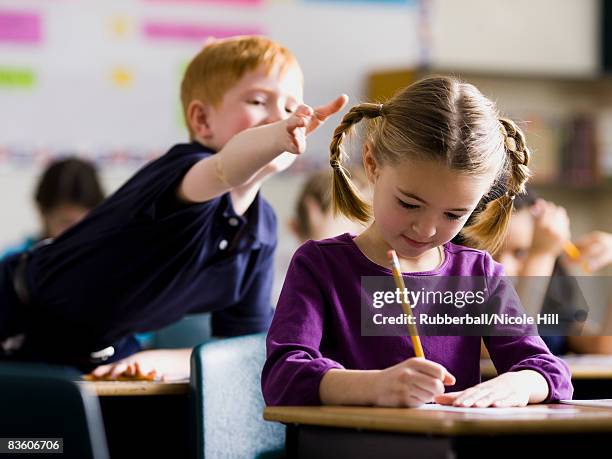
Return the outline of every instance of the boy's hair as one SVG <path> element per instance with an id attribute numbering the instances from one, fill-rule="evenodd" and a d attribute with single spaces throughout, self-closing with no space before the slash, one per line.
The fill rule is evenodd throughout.
<path id="1" fill-rule="evenodd" d="M 204 47 L 190 62 L 184 74 L 181 86 L 181 99 L 185 120 L 188 127 L 191 139 L 193 139 L 193 133 L 189 124 L 187 111 L 190 103 L 194 100 L 200 100 L 215 107 L 220 103 L 224 94 L 233 86 L 248 72 L 263 66 L 266 71 L 271 71 L 275 65 L 280 65 L 281 72 L 285 72 L 289 67 L 298 65 L 295 56 L 286 48 L 267 38 L 255 36 L 239 36 L 207 42 Z"/>
<path id="2" fill-rule="evenodd" d="M 455 170 L 472 174 L 494 173 L 496 178 L 490 192 L 482 198 L 483 210 L 474 217 L 472 224 L 463 227 L 462 235 L 470 245 L 493 253 L 503 240 L 510 216 L 514 197 L 524 192 L 526 182 L 530 174 L 528 166 L 530 154 L 523 134 L 513 121 L 500 117 L 494 103 L 481 94 L 476 87 L 449 76 L 435 76 L 423 79 L 401 90 L 385 104 L 363 103 L 354 107 L 346 114 L 334 133 L 330 148 L 330 163 L 334 170 L 333 192 L 335 208 L 349 217 L 364 221 L 370 219 L 371 207 L 358 197 L 352 184 L 342 166 L 345 155 L 343 141 L 354 125 L 364 118 L 368 120 L 366 136 L 378 164 L 396 164 L 407 158 L 434 160 Z"/>
<path id="3" fill-rule="evenodd" d="M 101 185 L 94 165 L 87 161 L 72 157 L 51 162 L 41 176 L 35 192 L 35 200 L 41 213 L 46 213 L 64 204 L 72 204 L 81 206 L 91 210 L 104 200 L 104 192 Z"/>
<path id="4" fill-rule="evenodd" d="M 309 176 L 304 184 L 296 202 L 295 213 L 296 230 L 299 237 L 305 240 L 310 238 L 312 231 L 310 218 L 306 203 L 307 199 L 313 200 L 321 209 L 323 213 L 329 212 L 332 207 L 332 182 L 333 178 L 332 173 L 328 168 L 314 173 Z M 367 184 L 367 180 L 362 170 L 353 170 L 351 167 L 350 172 L 351 179 L 357 186 L 358 190 L 366 189 Z"/>

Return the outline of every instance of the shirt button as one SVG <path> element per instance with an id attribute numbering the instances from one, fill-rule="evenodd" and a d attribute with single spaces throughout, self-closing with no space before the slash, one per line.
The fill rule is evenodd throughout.
<path id="1" fill-rule="evenodd" d="M 101 350 L 90 353 L 90 360 L 95 363 L 103 362 L 107 360 L 115 354 L 115 350 L 113 346 L 109 346 Z"/>
<path id="2" fill-rule="evenodd" d="M 221 240 L 218 247 L 219 247 L 220 250 L 224 250 L 226 249 L 228 245 L 228 241 L 224 239 L 225 240 Z"/>
<path id="3" fill-rule="evenodd" d="M 228 220 L 229 225 L 233 227 L 236 227 L 239 223 L 238 219 L 234 217 L 233 217 Z"/>

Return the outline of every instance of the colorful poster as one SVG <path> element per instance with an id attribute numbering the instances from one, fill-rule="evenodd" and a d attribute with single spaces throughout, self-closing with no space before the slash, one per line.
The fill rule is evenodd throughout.
<path id="1" fill-rule="evenodd" d="M 152 3 L 161 3 L 177 5 L 182 4 L 209 4 L 227 6 L 259 6 L 263 4 L 263 0 L 144 0 L 145 2 Z"/>

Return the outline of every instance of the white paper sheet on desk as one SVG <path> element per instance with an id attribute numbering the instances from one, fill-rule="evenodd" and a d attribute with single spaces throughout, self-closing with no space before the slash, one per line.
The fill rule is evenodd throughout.
<path id="1" fill-rule="evenodd" d="M 520 416 L 536 414 L 565 414 L 577 411 L 576 409 L 566 408 L 561 409 L 544 406 L 532 407 L 515 407 L 503 408 L 489 407 L 485 408 L 463 407 L 459 407 L 436 404 L 427 404 L 416 408 L 420 410 L 457 412 L 474 414 L 499 415 L 518 415 Z"/>
<path id="2" fill-rule="evenodd" d="M 564 404 L 582 406 L 599 407 L 612 408 L 612 399 L 593 399 L 589 400 L 561 400 L 560 402 Z"/>
<path id="3" fill-rule="evenodd" d="M 576 365 L 610 367 L 612 366 L 612 356 L 608 355 L 604 355 L 598 354 L 594 355 L 588 354 L 582 355 L 568 355 L 562 356 L 563 360 L 567 363 L 571 365 Z"/>

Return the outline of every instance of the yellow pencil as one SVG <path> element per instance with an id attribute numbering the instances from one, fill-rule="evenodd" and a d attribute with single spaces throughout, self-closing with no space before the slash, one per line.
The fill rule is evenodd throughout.
<path id="1" fill-rule="evenodd" d="M 572 261 L 578 261 L 581 256 L 580 250 L 569 240 L 564 243 L 563 248 L 564 251 Z M 587 273 L 591 272 L 586 262 L 582 261 L 581 264 L 582 269 Z"/>
<path id="2" fill-rule="evenodd" d="M 401 272 L 399 261 L 395 250 L 388 250 L 388 256 L 396 286 L 401 292 L 405 292 L 405 286 Z M 425 358 L 424 352 L 422 346 L 415 323 L 408 322 L 407 325 L 411 338 L 416 357 L 420 357 Z M 402 300 L 402 306 L 404 313 L 411 317 L 414 317 L 410 305 L 406 302 Z"/>

